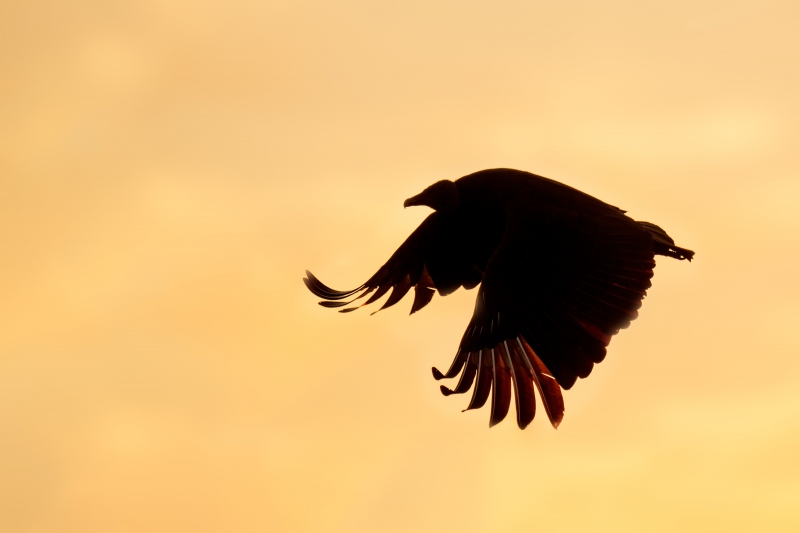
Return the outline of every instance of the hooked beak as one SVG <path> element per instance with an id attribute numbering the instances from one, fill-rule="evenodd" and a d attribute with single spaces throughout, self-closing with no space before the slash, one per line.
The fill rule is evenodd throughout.
<path id="1" fill-rule="evenodd" d="M 413 206 L 422 205 L 419 201 L 421 195 L 417 195 L 412 197 L 405 200 L 403 205 L 405 209 L 406 208 L 410 206 Z"/>

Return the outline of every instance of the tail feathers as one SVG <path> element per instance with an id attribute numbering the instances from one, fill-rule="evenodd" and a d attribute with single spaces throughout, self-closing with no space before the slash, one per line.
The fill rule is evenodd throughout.
<path id="1" fill-rule="evenodd" d="M 676 246 L 673 239 L 662 229 L 657 225 L 647 222 L 637 221 L 650 235 L 653 240 L 655 254 L 671 257 L 681 260 L 685 259 L 691 261 L 694 255 L 693 251 Z"/>

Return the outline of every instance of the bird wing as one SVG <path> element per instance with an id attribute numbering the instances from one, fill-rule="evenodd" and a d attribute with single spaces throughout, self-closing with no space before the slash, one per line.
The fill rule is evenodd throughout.
<path id="1" fill-rule="evenodd" d="M 344 307 L 368 296 L 367 301 L 340 310 L 340 312 L 349 312 L 377 301 L 391 289 L 388 299 L 379 310 L 385 309 L 397 303 L 414 287 L 415 295 L 411 313 L 418 311 L 430 302 L 437 289 L 440 295 L 448 295 L 460 287 L 473 288 L 481 282 L 490 252 L 481 252 L 481 250 L 494 250 L 502 232 L 502 227 L 496 232 L 495 244 L 480 244 L 491 237 L 485 229 L 473 224 L 477 231 L 472 234 L 459 218 L 435 212 L 426 218 L 377 272 L 362 285 L 350 291 L 338 291 L 326 286 L 307 270 L 304 282 L 310 291 L 322 299 L 320 305 L 331 308 Z"/>
<path id="2" fill-rule="evenodd" d="M 579 377 L 587 377 L 595 364 L 603 360 L 611 337 L 635 319 L 653 274 L 653 241 L 645 229 L 617 209 L 609 207 L 585 213 L 570 211 L 548 213 L 524 212 L 521 220 L 509 222 L 502 241 L 489 261 L 477 298 L 475 310 L 450 369 L 444 374 L 433 368 L 435 379 L 461 377 L 455 388 L 441 387 L 443 394 L 464 393 L 475 383 L 472 398 L 467 409 L 480 408 L 492 396 L 490 426 L 500 422 L 508 413 L 512 384 L 515 392 L 518 426 L 524 429 L 536 415 L 534 387 L 538 389 L 550 422 L 557 427 L 563 416 L 564 406 L 560 388 L 569 389 Z"/>

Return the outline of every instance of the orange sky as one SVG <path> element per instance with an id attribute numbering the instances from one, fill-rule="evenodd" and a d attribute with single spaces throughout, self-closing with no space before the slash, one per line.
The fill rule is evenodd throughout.
<path id="1" fill-rule="evenodd" d="M 797 2 L 421 2 L 150 2 L 6 2 L 0 5 L 0 530 L 5 532 L 498 531 L 800 531 L 800 288 L 796 274 L 800 251 L 800 8 Z M 660 225 L 698 256 L 692 264 L 661 258 L 639 319 L 612 341 L 607 359 L 565 395 L 566 417 L 556 432 L 541 415 L 523 432 L 509 419 L 490 431 L 488 409 L 462 414 L 468 398 L 441 396 L 429 368 L 448 366 L 473 308 L 474 291 L 459 291 L 409 318 L 410 299 L 371 318 L 366 311 L 344 316 L 319 307 L 300 281 L 306 267 L 337 289 L 356 287 L 374 272 L 427 214 L 426 208 L 402 209 L 402 201 L 431 183 L 493 167 L 520 168 L 562 181 Z"/>

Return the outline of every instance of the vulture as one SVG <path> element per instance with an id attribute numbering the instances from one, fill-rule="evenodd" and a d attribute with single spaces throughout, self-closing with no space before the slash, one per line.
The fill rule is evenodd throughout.
<path id="1" fill-rule="evenodd" d="M 435 380 L 459 378 L 454 387 L 440 386 L 445 396 L 473 391 L 466 410 L 482 408 L 491 395 L 490 428 L 508 415 L 513 387 L 518 425 L 523 430 L 535 417 L 537 389 L 547 416 L 556 429 L 564 416 L 564 404 L 561 389 L 569 390 L 579 377 L 584 379 L 605 356 L 611 337 L 634 321 L 653 276 L 654 254 L 691 261 L 695 252 L 677 246 L 664 230 L 650 222 L 634 221 L 624 211 L 557 181 L 522 171 L 510 169 L 488 169 L 451 181 L 439 181 L 404 202 L 404 206 L 428 206 L 434 210 L 370 279 L 351 291 L 332 290 L 306 270 L 305 284 L 325 308 L 339 308 L 343 314 L 372 303 L 389 293 L 380 310 L 396 305 L 413 287 L 412 315 L 430 303 L 436 291 L 443 297 L 461 288 L 478 288 L 474 312 L 447 372 L 432 368 Z"/>

